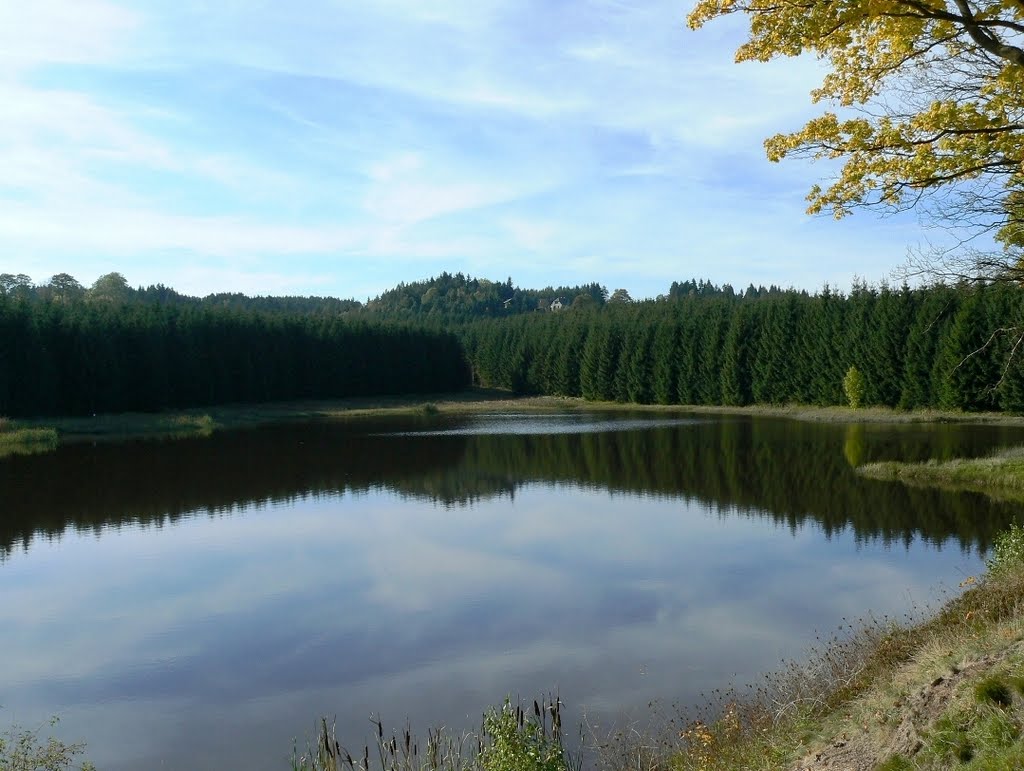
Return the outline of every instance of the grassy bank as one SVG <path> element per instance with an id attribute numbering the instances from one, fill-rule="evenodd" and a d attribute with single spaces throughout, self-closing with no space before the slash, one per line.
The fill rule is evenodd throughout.
<path id="1" fill-rule="evenodd" d="M 1000 451 L 988 457 L 975 459 L 955 459 L 943 462 L 931 461 L 920 463 L 886 462 L 867 464 L 858 468 L 858 472 L 864 476 L 880 480 L 897 481 L 916 486 L 933 486 L 953 490 L 965 490 L 983 493 L 1000 499 L 1024 502 L 1024 446 Z"/>
<path id="2" fill-rule="evenodd" d="M 415 395 L 324 401 L 306 401 L 260 404 L 225 405 L 200 409 L 155 413 L 104 414 L 86 417 L 43 418 L 12 421 L 0 418 L 0 425 L 7 425 L 7 430 L 0 429 L 0 457 L 16 451 L 41 452 L 55 448 L 58 443 L 113 441 L 146 438 L 180 438 L 204 436 L 216 431 L 322 419 L 346 419 L 391 415 L 466 415 L 496 412 L 548 412 L 641 410 L 658 413 L 723 414 L 781 417 L 812 422 L 892 424 L 921 423 L 974 423 L 1024 426 L 1024 417 L 994 413 L 943 412 L 934 410 L 902 411 L 879 407 L 855 409 L 844 407 L 821 407 L 797 405 L 732 407 L 696 405 L 641 405 L 612 402 L 590 402 L 577 398 L 539 396 L 519 397 L 495 389 L 471 389 L 457 394 Z"/>
<path id="3" fill-rule="evenodd" d="M 399 396 L 325 401 L 306 401 L 257 404 L 225 405 L 199 409 L 157 413 L 125 413 L 88 416 L 27 419 L 15 421 L 0 419 L 22 431 L 48 431 L 62 443 L 112 441 L 145 438 L 182 438 L 208 435 L 214 431 L 250 428 L 268 425 L 324 419 L 345 419 L 388 415 L 465 414 L 500 411 L 550 411 L 573 408 L 569 401 L 552 398 L 513 398 L 503 392 L 481 389 L 475 389 L 456 394 Z"/>
<path id="4" fill-rule="evenodd" d="M 875 622 L 859 626 L 849 638 L 829 644 L 806 664 L 767 678 L 765 686 L 753 694 L 732 695 L 715 721 L 691 724 L 682 734 L 683 744 L 670 764 L 676 769 L 946 769 L 950 768 L 995 769 L 1024 768 L 1024 529 L 1016 526 L 998 540 L 985 577 L 966 581 L 968 589 L 925 620 L 915 624 Z"/>
<path id="5" fill-rule="evenodd" d="M 18 424 L 4 418 L 0 418 L 0 458 L 15 455 L 23 455 L 47 452 L 55 448 L 59 441 L 57 431 L 51 427 L 29 427 Z"/>

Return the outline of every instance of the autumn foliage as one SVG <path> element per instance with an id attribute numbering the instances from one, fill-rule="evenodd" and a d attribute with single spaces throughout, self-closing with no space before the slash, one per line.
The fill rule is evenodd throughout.
<path id="1" fill-rule="evenodd" d="M 973 230 L 989 231 L 1010 248 L 1023 243 L 1021 192 L 1024 188 L 1024 2 L 1007 0 L 698 0 L 687 21 L 695 29 L 716 18 L 742 12 L 749 18 L 749 39 L 735 52 L 737 61 L 761 61 L 809 53 L 822 59 L 830 67 L 811 99 L 831 107 L 796 132 L 775 135 L 765 142 L 768 157 L 775 161 L 794 155 L 843 160 L 840 173 L 828 183 L 810 188 L 809 212 L 829 211 L 841 218 L 857 206 L 874 205 L 897 209 L 913 207 L 928 198 L 933 214 Z"/>

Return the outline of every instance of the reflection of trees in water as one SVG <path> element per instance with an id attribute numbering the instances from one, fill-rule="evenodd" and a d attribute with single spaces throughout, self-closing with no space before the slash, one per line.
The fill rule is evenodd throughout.
<path id="1" fill-rule="evenodd" d="M 865 428 L 863 424 L 851 424 L 846 427 L 844 446 L 844 456 L 851 467 L 856 468 L 864 463 L 865 452 L 866 448 L 865 441 Z"/>
<path id="2" fill-rule="evenodd" d="M 358 493 L 391 487 L 407 478 L 422 478 L 433 470 L 458 466 L 464 442 L 457 438 L 432 443 L 431 447 L 351 430 L 343 425 L 324 423 L 225 433 L 202 439 L 95 446 L 68 446 L 49 456 L 13 458 L 0 462 L 0 484 L 4 500 L 0 524 L 0 556 L 19 543 L 27 547 L 33 535 L 55 536 L 70 528 L 100 532 L 101 527 L 135 523 L 147 525 L 173 522 L 183 516 L 222 515 L 251 504 L 275 505 L 344 492 Z"/>
<path id="3" fill-rule="evenodd" d="M 28 543 L 34 535 L 54 536 L 71 527 L 80 530 L 130 523 L 159 524 L 189 514 L 221 514 L 249 504 L 275 504 L 336 493 L 384 490 L 449 506 L 462 506 L 497 496 L 513 496 L 520 486 L 538 482 L 700 501 L 730 512 L 769 517 L 794 529 L 810 521 L 828 534 L 852 528 L 859 538 L 908 543 L 918 537 L 937 544 L 954 537 L 962 548 L 986 547 L 994 533 L 1006 526 L 1018 508 L 973 495 L 914 488 L 857 477 L 851 466 L 880 458 L 917 459 L 979 454 L 995 443 L 1013 439 L 1007 430 L 972 427 L 848 427 L 737 417 L 673 427 L 580 434 L 399 436 L 369 433 L 381 427 L 324 423 L 216 435 L 210 439 L 120 446 L 68 447 L 51 456 L 9 459 L 0 464 L 0 489 L 4 490 L 4 512 L 0 527 L 0 552 Z"/>
<path id="4" fill-rule="evenodd" d="M 864 479 L 856 475 L 846 455 L 853 452 L 861 462 L 887 457 L 917 459 L 979 454 L 999 438 L 1000 432 L 979 431 L 972 427 L 945 427 L 941 429 L 858 427 L 851 442 L 844 426 L 827 426 L 789 421 L 728 418 L 685 427 L 593 434 L 519 437 L 517 442 L 494 436 L 475 437 L 466 448 L 464 464 L 469 471 L 501 469 L 518 484 L 540 481 L 573 484 L 591 488 L 696 500 L 745 515 L 766 516 L 795 529 L 807 522 L 818 524 L 827 535 L 850 528 L 861 538 L 909 543 L 919 537 L 937 545 L 952 537 L 964 548 L 986 548 L 993 534 L 1004 528 L 1018 510 L 1016 506 L 993 502 L 973 493 L 956 494 Z"/>

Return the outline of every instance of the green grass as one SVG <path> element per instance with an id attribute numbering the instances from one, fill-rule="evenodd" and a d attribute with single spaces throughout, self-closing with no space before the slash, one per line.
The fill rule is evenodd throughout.
<path id="1" fill-rule="evenodd" d="M 458 735 L 444 729 L 429 731 L 424 743 L 407 727 L 399 733 L 386 733 L 380 718 L 372 719 L 377 729 L 372 748 L 368 744 L 354 755 L 336 740 L 336 725 L 321 718 L 316 740 L 301 753 L 295 747 L 291 761 L 291 771 L 493 771 L 581 771 L 582 756 L 567 749 L 564 745 L 561 718 L 562 701 L 554 697 L 524 705 L 506 698 L 502 706 L 489 709 L 484 713 L 479 732 Z"/>
<path id="2" fill-rule="evenodd" d="M 550 412 L 568 408 L 562 400 L 551 398 L 511 398 L 507 393 L 481 389 L 474 389 L 463 393 L 435 395 L 426 401 L 422 395 L 355 398 L 340 400 L 225 405 L 173 412 L 100 414 L 92 416 L 43 418 L 18 420 L 17 426 L 27 429 L 55 430 L 61 443 L 115 441 L 143 438 L 185 438 L 208 435 L 215 431 L 324 419 L 342 419 L 394 415 L 431 417 L 442 414 L 466 414 L 514 409 L 518 411 Z M 0 432 L 4 420 L 0 417 Z"/>
<path id="3" fill-rule="evenodd" d="M 1009 684 L 999 677 L 995 676 L 989 676 L 978 682 L 974 688 L 974 695 L 979 704 L 991 704 L 1000 707 L 1010 707 L 1012 703 L 1012 696 Z"/>
<path id="4" fill-rule="evenodd" d="M 866 477 L 888 481 L 899 481 L 909 485 L 938 487 L 946 489 L 980 492 L 1000 499 L 1019 501 L 1024 501 L 1024 447 L 1016 447 L 1000 451 L 988 457 L 973 459 L 955 459 L 943 462 L 933 461 L 918 463 L 906 463 L 893 461 L 868 464 L 859 467 L 856 471 Z"/>
<path id="5" fill-rule="evenodd" d="M 910 759 L 900 755 L 893 755 L 875 767 L 875 771 L 913 771 L 917 768 Z"/>
<path id="6" fill-rule="evenodd" d="M 0 418 L 0 458 L 15 455 L 27 455 L 48 452 L 56 448 L 59 442 L 57 430 L 51 428 L 36 428 L 22 427 L 4 418 Z"/>
<path id="7" fill-rule="evenodd" d="M 812 422 L 852 424 L 954 423 L 980 423 L 996 425 L 1024 425 L 1024 418 L 996 413 L 941 412 L 933 410 L 903 411 L 879 407 L 853 409 L 846 407 L 820 407 L 801 405 L 757 405 L 746 407 L 727 407 L 684 405 L 642 405 L 611 402 L 588 402 L 578 398 L 545 396 L 521 397 L 496 389 L 474 388 L 452 394 L 364 397 L 336 400 L 224 405 L 173 412 L 103 414 L 84 417 L 62 417 L 19 420 L 17 425 L 24 429 L 55 429 L 61 443 L 111 441 L 145 438 L 184 438 L 207 435 L 215 431 L 324 419 L 343 419 L 397 415 L 432 418 L 441 415 L 462 415 L 507 411 L 544 413 L 581 411 L 590 412 L 633 410 L 662 413 L 734 414 L 779 417 Z M 4 431 L 5 418 L 0 418 L 0 432 Z"/>

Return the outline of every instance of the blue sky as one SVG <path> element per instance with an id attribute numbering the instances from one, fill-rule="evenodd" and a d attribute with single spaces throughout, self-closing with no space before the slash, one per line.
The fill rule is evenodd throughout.
<path id="1" fill-rule="evenodd" d="M 846 289 L 854 277 L 884 280 L 924 238 L 914 215 L 886 218 L 863 212 L 842 221 L 805 215 L 805 192 L 830 169 L 800 161 L 772 164 L 763 158 L 763 138 L 796 128 L 817 111 L 808 98 L 822 71 L 813 59 L 736 65 L 732 54 L 743 36 L 742 20 L 730 20 L 693 33 L 685 25 L 688 2 L 609 0 L 310 0 L 300 3 L 181 0 L 175 3 L 86 0 L 0 0 L 0 272 L 26 273 L 39 283 L 64 270 L 88 285 L 101 274 L 119 270 L 133 286 L 162 283 L 196 295 L 219 291 L 369 298 L 399 283 L 451 271 L 536 287 L 595 281 L 646 298 L 665 292 L 672 281 L 698 277 L 742 287 L 751 282 L 816 289 L 827 282 Z"/>

